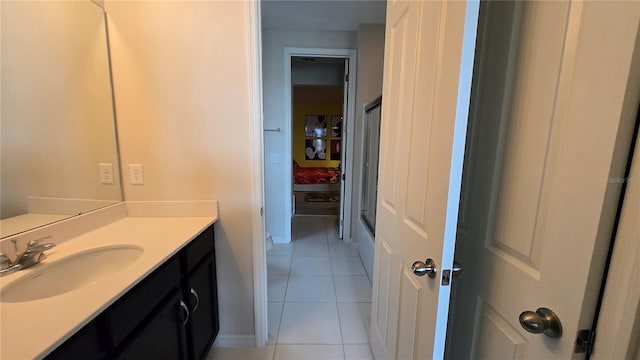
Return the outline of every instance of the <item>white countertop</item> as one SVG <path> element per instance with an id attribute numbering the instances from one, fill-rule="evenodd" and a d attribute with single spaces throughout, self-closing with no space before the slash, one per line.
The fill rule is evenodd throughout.
<path id="1" fill-rule="evenodd" d="M 54 249 L 47 251 L 47 258 L 43 260 L 43 264 L 50 263 L 65 257 L 88 249 L 110 245 L 136 245 L 143 248 L 144 252 L 135 262 L 119 272 L 102 277 L 95 283 L 67 293 L 39 300 L 16 303 L 5 303 L 0 301 L 0 359 L 31 359 L 44 357 L 99 314 L 166 260 L 176 253 L 197 235 L 217 220 L 217 215 L 210 216 L 125 217 L 60 243 Z M 36 270 L 41 266 L 37 265 L 30 268 L 0 278 L 0 286 L 3 287 Z"/>

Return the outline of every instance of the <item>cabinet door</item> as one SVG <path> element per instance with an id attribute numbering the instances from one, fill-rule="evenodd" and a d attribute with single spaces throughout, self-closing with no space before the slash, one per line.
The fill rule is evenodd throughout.
<path id="1" fill-rule="evenodd" d="M 165 359 L 169 360 L 186 359 L 185 342 L 185 335 L 183 324 L 186 319 L 186 309 L 183 309 L 180 305 L 181 298 L 179 292 L 175 291 L 160 307 L 155 314 L 140 330 L 135 332 L 130 338 L 122 351 L 116 358 L 137 360 L 142 359 Z"/>
<path id="2" fill-rule="evenodd" d="M 191 315 L 188 325 L 190 359 L 201 359 L 205 357 L 210 349 L 219 329 L 218 322 L 217 293 L 216 287 L 215 266 L 214 259 L 211 256 L 202 263 L 187 277 L 184 288 L 185 292 L 185 299 L 189 299 Z"/>

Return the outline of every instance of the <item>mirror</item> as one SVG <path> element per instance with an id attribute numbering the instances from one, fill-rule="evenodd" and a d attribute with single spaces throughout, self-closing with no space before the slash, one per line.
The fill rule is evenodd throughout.
<path id="1" fill-rule="evenodd" d="M 0 1 L 1 10 L 0 181 L 0 236 L 5 237 L 118 202 L 122 199 L 104 11 L 100 6 L 88 0 L 76 1 L 21 1 Z"/>
<path id="2" fill-rule="evenodd" d="M 381 105 L 382 97 L 380 96 L 365 106 L 363 118 L 365 131 L 364 136 L 363 155 L 361 213 L 361 217 L 367 228 L 375 239 L 376 213 L 378 176 L 380 132 L 381 116 Z"/>

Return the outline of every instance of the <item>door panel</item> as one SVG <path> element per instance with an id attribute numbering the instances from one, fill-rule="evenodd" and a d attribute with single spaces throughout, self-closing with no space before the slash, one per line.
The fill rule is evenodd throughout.
<path id="1" fill-rule="evenodd" d="M 218 332 L 218 327 L 216 295 L 216 282 L 213 258 L 206 260 L 201 264 L 188 276 L 183 295 L 185 299 L 189 299 L 188 303 L 191 315 L 188 325 L 188 331 L 190 335 L 190 347 L 192 359 L 200 359 L 204 358 L 211 346 Z"/>
<path id="2" fill-rule="evenodd" d="M 391 268 L 391 264 L 393 256 L 393 252 L 384 238 L 380 238 L 381 245 L 377 251 L 378 256 L 375 262 L 378 273 L 377 282 L 377 287 L 373 290 L 375 306 L 372 306 L 372 322 L 378 325 L 371 331 L 377 331 L 376 338 L 380 339 L 384 347 L 389 348 L 394 348 L 395 334 L 388 336 L 389 316 L 390 308 L 389 310 L 390 297 L 398 292 L 393 292 L 390 286 Z M 390 315 L 394 318 L 396 313 Z"/>
<path id="3" fill-rule="evenodd" d="M 402 299 L 399 305 L 398 335 L 397 354 L 397 359 L 414 359 L 416 354 L 414 353 L 416 341 L 419 337 L 418 331 L 420 318 L 420 301 L 424 294 L 423 284 L 417 280 L 415 276 L 409 268 L 404 268 L 402 272 L 402 277 L 400 283 L 400 299 Z"/>
<path id="4" fill-rule="evenodd" d="M 620 2 L 487 2 L 482 5 L 473 101 L 463 191 L 456 256 L 465 269 L 456 281 L 457 299 L 450 324 L 453 328 L 447 350 L 447 358 L 464 359 L 472 358 L 565 359 L 582 357 L 573 353 L 577 330 L 591 325 L 605 251 L 599 251 L 610 239 L 616 203 L 615 190 L 607 181 L 616 167 L 613 155 L 617 142 L 629 135 L 618 131 L 640 16 L 640 4 Z M 526 332 L 518 322 L 520 313 L 546 306 L 556 312 L 562 321 L 563 333 L 559 339 Z"/>
<path id="5" fill-rule="evenodd" d="M 462 154 L 466 129 L 466 115 L 470 82 L 466 86 L 461 79 L 462 65 L 471 68 L 477 16 L 477 4 L 468 7 L 465 2 L 411 1 L 389 1 L 388 5 L 385 47 L 385 62 L 382 115 L 376 231 L 376 260 L 374 269 L 371 346 L 376 359 L 440 358 L 443 352 L 449 296 L 448 284 L 440 286 L 442 266 L 451 266 L 455 235 L 445 237 L 445 228 L 456 221 L 460 168 L 452 165 L 455 151 L 454 142 L 457 134 L 463 140 L 458 152 Z M 417 260 L 424 261 L 431 257 L 438 266 L 437 277 L 417 276 L 412 272 L 412 264 Z M 469 41 L 466 31 L 472 34 L 470 61 L 462 62 L 463 41 Z M 471 18 L 472 30 L 464 27 Z"/>
<path id="6" fill-rule="evenodd" d="M 484 303 L 481 298 L 478 302 L 481 326 L 478 335 L 478 341 L 479 347 L 478 354 L 481 354 L 479 358 L 486 359 L 519 359 L 527 343 L 526 339 L 519 334 L 518 330 L 514 328 L 510 322 L 494 309 Z"/>
<path id="7" fill-rule="evenodd" d="M 512 80 L 510 97 L 511 101 L 510 118 L 519 120 L 511 122 L 506 130 L 505 151 L 502 163 L 501 181 L 497 196 L 499 200 L 497 205 L 495 231 L 490 240 L 490 248 L 521 268 L 527 269 L 531 276 L 539 277 L 539 257 L 543 242 L 536 230 L 540 223 L 540 213 L 545 210 L 543 206 L 545 194 L 544 179 L 549 159 L 550 135 L 555 120 L 553 116 L 556 88 L 560 74 L 562 50 L 567 29 L 568 2 L 558 2 L 541 5 L 534 3 L 524 3 L 518 7 L 520 23 L 518 55 L 514 65 L 514 72 L 518 75 Z"/>

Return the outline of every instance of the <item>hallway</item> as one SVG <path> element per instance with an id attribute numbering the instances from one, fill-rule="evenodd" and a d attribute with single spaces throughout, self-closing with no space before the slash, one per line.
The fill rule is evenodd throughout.
<path id="1" fill-rule="evenodd" d="M 263 349 L 249 348 L 214 348 L 208 359 L 326 359 L 367 360 L 372 358 L 369 348 L 369 331 L 372 288 L 356 250 L 338 238 L 338 225 L 336 216 L 294 216 L 293 235 L 294 241 L 290 244 L 277 244 L 267 252 L 268 272 L 268 289 L 269 345 Z"/>

